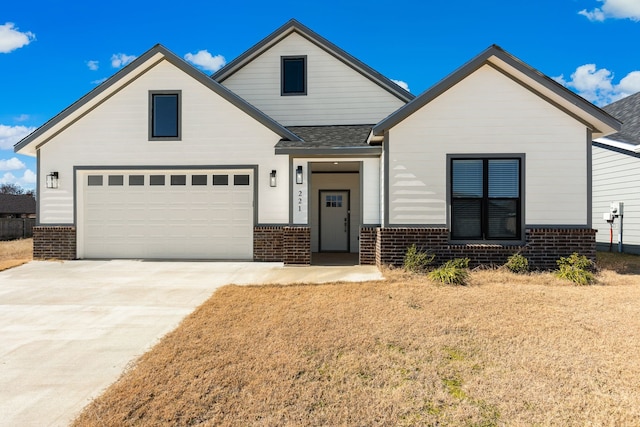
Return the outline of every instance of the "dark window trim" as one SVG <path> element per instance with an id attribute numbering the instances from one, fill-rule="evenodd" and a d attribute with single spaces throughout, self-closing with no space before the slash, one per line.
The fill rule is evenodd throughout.
<path id="1" fill-rule="evenodd" d="M 524 244 L 525 240 L 524 232 L 526 228 L 525 223 L 525 197 L 526 157 L 524 153 L 510 154 L 501 154 L 490 153 L 486 154 L 447 154 L 447 222 L 449 230 L 450 241 L 455 244 L 472 244 L 476 243 L 491 244 L 504 244 L 508 245 L 519 244 Z M 517 208 L 516 237 L 510 238 L 489 239 L 484 236 L 488 227 L 487 220 L 488 198 L 488 170 L 487 166 L 489 160 L 503 160 L 506 159 L 514 159 L 519 160 L 519 194 Z M 483 183 L 482 214 L 483 215 L 481 227 L 483 236 L 477 239 L 465 238 L 454 238 L 453 233 L 452 202 L 453 198 L 453 160 L 483 160 Z M 491 198 L 497 200 L 501 200 L 504 198 Z"/>
<path id="2" fill-rule="evenodd" d="M 280 66 L 281 76 L 281 96 L 306 96 L 308 88 L 307 83 L 307 73 L 308 63 L 306 55 L 293 55 L 291 56 L 281 56 Z M 290 60 L 293 59 L 303 59 L 303 80 L 304 90 L 301 92 L 284 92 L 285 85 L 284 64 L 286 60 Z"/>
<path id="3" fill-rule="evenodd" d="M 181 130 L 182 122 L 182 116 L 181 112 L 182 108 L 182 90 L 149 90 L 148 107 L 148 135 L 149 141 L 180 141 L 182 134 Z M 154 95 L 177 95 L 177 136 L 161 137 L 154 136 L 153 127 L 154 129 L 154 112 L 153 108 L 154 104 Z"/>

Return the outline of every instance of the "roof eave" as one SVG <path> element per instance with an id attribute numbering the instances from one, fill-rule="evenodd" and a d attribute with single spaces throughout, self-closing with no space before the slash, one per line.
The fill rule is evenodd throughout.
<path id="1" fill-rule="evenodd" d="M 382 148 L 374 146 L 366 146 L 364 147 L 275 147 L 275 154 L 278 155 L 305 156 L 316 156 L 320 155 L 333 157 L 340 156 L 379 156 L 382 152 Z"/>

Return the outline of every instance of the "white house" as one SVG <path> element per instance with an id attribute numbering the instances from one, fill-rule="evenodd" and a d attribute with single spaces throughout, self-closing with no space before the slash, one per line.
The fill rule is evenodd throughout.
<path id="1" fill-rule="evenodd" d="M 158 44 L 16 145 L 15 151 L 38 157 L 38 225 L 33 233 L 35 258 L 157 258 L 240 259 L 308 264 L 316 252 L 358 252 L 361 264 L 399 264 L 408 245 L 415 243 L 443 259 L 468 255 L 474 263 L 502 263 L 512 252 L 525 252 L 535 267 L 553 267 L 557 258 L 575 251 L 596 256 L 591 203 L 591 141 L 621 130 L 619 121 L 494 45 L 417 98 L 297 21 L 291 20 L 209 78 Z"/>
<path id="2" fill-rule="evenodd" d="M 603 107 L 607 112 L 623 122 L 620 132 L 596 139 L 593 143 L 593 208 L 594 228 L 599 229 L 596 238 L 598 247 L 607 251 L 611 245 L 613 251 L 618 251 L 619 238 L 622 233 L 622 251 L 631 253 L 640 254 L 640 190 L 638 186 L 640 182 L 640 92 Z M 609 213 L 613 202 L 622 202 L 623 208 L 622 217 L 613 218 L 612 228 L 603 218 L 603 214 Z"/>

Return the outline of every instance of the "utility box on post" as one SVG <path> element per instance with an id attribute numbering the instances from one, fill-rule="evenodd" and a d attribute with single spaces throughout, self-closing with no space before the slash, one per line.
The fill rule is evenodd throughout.
<path id="1" fill-rule="evenodd" d="M 614 217 L 618 217 L 623 216 L 624 204 L 623 202 L 611 202 L 610 207 L 610 209 L 611 215 L 612 213 Z"/>

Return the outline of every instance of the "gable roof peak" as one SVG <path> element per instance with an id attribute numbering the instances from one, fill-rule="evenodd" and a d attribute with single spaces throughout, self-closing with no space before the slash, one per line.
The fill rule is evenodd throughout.
<path id="1" fill-rule="evenodd" d="M 303 37 L 357 72 L 361 74 L 404 102 L 412 100 L 415 96 L 386 77 L 301 23 L 293 17 L 269 35 L 210 76 L 216 81 L 221 83 L 259 56 L 294 32 Z"/>
<path id="2" fill-rule="evenodd" d="M 609 114 L 508 52 L 496 44 L 492 44 L 479 54 L 407 104 L 377 124 L 373 129 L 373 136 L 380 136 L 393 127 L 450 89 L 485 65 L 492 67 L 510 78 L 533 93 L 549 102 L 590 127 L 595 134 L 610 134 L 620 129 L 621 123 Z"/>
<path id="3" fill-rule="evenodd" d="M 153 67 L 164 59 L 211 90 L 283 138 L 298 141 L 298 137 L 261 111 L 231 91 L 214 80 L 162 45 L 158 43 L 111 76 L 106 81 L 102 83 L 14 145 L 14 152 L 35 155 L 36 147 L 46 143 L 60 131 L 83 116 L 93 108 L 106 100 L 113 94 L 124 88 L 129 82 L 135 80 L 147 70 Z M 160 54 L 161 58 L 153 58 Z"/>

